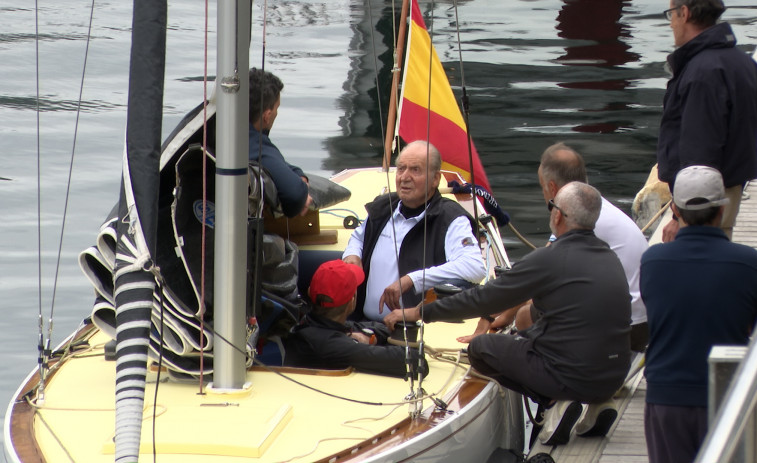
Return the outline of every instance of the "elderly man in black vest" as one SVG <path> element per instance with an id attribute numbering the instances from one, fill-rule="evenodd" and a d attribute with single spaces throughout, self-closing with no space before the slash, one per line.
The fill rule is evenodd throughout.
<path id="1" fill-rule="evenodd" d="M 410 307 L 419 303 L 425 291 L 442 282 L 463 280 L 473 283 L 479 283 L 486 275 L 480 248 L 474 234 L 474 221 L 459 204 L 440 195 L 438 188 L 441 178 L 441 158 L 437 148 L 424 141 L 416 141 L 407 145 L 400 153 L 396 162 L 396 193 L 381 195 L 366 206 L 368 217 L 353 233 L 343 256 L 345 262 L 362 266 L 366 275 L 366 281 L 358 290 L 358 306 L 352 318 L 380 321 L 389 311 L 403 307 Z"/>

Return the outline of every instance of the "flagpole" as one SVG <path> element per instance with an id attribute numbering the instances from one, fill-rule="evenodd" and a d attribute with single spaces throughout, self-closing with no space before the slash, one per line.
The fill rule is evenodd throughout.
<path id="1" fill-rule="evenodd" d="M 407 27 L 407 18 L 409 10 L 409 0 L 403 0 L 398 38 L 395 47 L 394 61 L 392 71 L 392 83 L 385 137 L 383 162 L 382 166 L 384 171 L 388 171 L 391 162 L 392 148 L 392 143 L 395 135 L 395 131 L 397 111 L 397 98 L 400 75 L 400 68 L 399 63 L 404 52 L 405 39 Z"/>

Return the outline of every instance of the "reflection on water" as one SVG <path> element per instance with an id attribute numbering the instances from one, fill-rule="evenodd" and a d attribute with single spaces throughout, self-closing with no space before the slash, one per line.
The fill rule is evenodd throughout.
<path id="1" fill-rule="evenodd" d="M 629 26 L 621 22 L 623 10 L 631 5 L 631 0 L 578 0 L 565 2 L 557 17 L 557 24 L 558 36 L 570 41 L 565 50 L 565 54 L 557 59 L 562 63 L 579 66 L 584 65 L 612 67 L 640 60 L 640 55 L 629 51 L 631 47 L 625 41 L 630 35 Z M 610 88 L 602 86 L 596 86 L 601 90 Z"/>
<path id="2" fill-rule="evenodd" d="M 451 0 L 421 2 L 428 26 L 453 88 L 459 94 L 463 81 L 470 97 L 470 128 L 496 197 L 521 232 L 538 245 L 548 236 L 547 215 L 535 174 L 542 149 L 557 141 L 565 141 L 585 155 L 591 182 L 626 211 L 652 165 L 665 82 L 664 59 L 673 48 L 671 29 L 660 13 L 668 4 L 657 0 L 459 0 L 457 16 Z M 131 14 L 128 2 L 96 2 L 76 151 L 72 161 L 73 135 L 91 0 L 41 1 L 39 15 L 41 159 L 42 294 L 37 295 L 36 146 L 35 18 L 28 0 L 6 0 L 0 8 L 0 130 L 4 147 L 0 162 L 0 176 L 13 180 L 0 182 L 0 299 L 3 303 L 2 332 L 7 334 L 2 353 L 11 374 L 0 376 L 0 411 L 25 373 L 35 364 L 38 305 L 49 315 L 69 164 L 73 162 L 74 174 L 62 249 L 61 281 L 56 298 L 56 343 L 87 314 L 93 293 L 75 264 L 79 251 L 92 244 L 98 226 L 116 200 L 124 129 Z M 265 65 L 285 82 L 281 109 L 271 136 L 289 160 L 309 171 L 327 175 L 347 167 L 380 165 L 389 82 L 393 23 L 391 1 L 292 0 L 270 2 Z M 170 0 L 164 134 L 203 98 L 204 21 L 201 3 L 190 0 Z M 742 50 L 753 50 L 757 40 L 757 8 L 731 5 L 723 17 L 732 22 Z M 261 2 L 254 2 L 251 64 L 261 65 Z M 208 73 L 214 75 L 215 12 L 211 7 L 209 20 Z M 508 231 L 504 233 L 513 258 L 527 251 Z M 458 25 L 463 66 L 458 63 Z"/>

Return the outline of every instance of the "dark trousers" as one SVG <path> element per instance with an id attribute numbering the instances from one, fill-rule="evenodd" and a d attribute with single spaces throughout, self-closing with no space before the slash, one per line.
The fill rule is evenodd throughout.
<path id="1" fill-rule="evenodd" d="M 703 441 L 707 431 L 707 407 L 697 407 L 672 406 L 647 403 L 645 407 L 644 420 L 646 441 L 650 463 L 688 463 L 693 461 Z"/>
<path id="2" fill-rule="evenodd" d="M 630 339 L 631 341 L 631 350 L 634 352 L 645 352 L 649 339 L 649 331 L 647 322 L 643 322 L 635 325 L 631 325 Z"/>
<path id="3" fill-rule="evenodd" d="M 541 356 L 532 350 L 532 340 L 517 335 L 501 334 L 487 334 L 475 337 L 471 342 L 468 348 L 468 354 L 471 365 L 479 372 L 494 379 L 507 388 L 530 397 L 535 401 L 544 405 L 548 404 L 552 399 L 559 400 L 576 400 L 584 402 L 596 401 L 595 397 L 574 391 L 565 386 L 549 372 Z"/>

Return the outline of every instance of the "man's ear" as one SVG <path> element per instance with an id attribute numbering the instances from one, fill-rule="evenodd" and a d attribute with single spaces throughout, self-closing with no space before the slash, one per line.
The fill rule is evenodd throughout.
<path id="1" fill-rule="evenodd" d="M 681 5 L 678 10 L 679 14 L 683 20 L 684 23 L 689 21 L 689 19 L 691 16 L 691 11 L 687 5 Z"/>
<path id="2" fill-rule="evenodd" d="M 559 227 L 565 219 L 562 213 L 558 210 L 554 215 L 556 216 L 555 221 L 555 227 Z"/>
<path id="3" fill-rule="evenodd" d="M 551 198 L 553 199 L 557 196 L 556 195 L 560 188 L 556 183 L 555 181 L 551 180 L 550 179 L 547 183 L 548 192 L 549 192 Z"/>
<path id="4" fill-rule="evenodd" d="M 671 209 L 673 213 L 676 218 L 680 219 L 681 216 L 678 208 L 675 204 L 675 203 L 671 201 L 670 206 Z"/>
<path id="5" fill-rule="evenodd" d="M 440 185 L 442 175 L 441 171 L 438 172 L 437 171 L 434 177 L 434 184 L 435 182 L 437 189 Z"/>
<path id="6" fill-rule="evenodd" d="M 261 119 L 261 120 L 263 127 L 267 127 L 272 113 L 272 109 L 265 109 L 262 114 Z"/>

